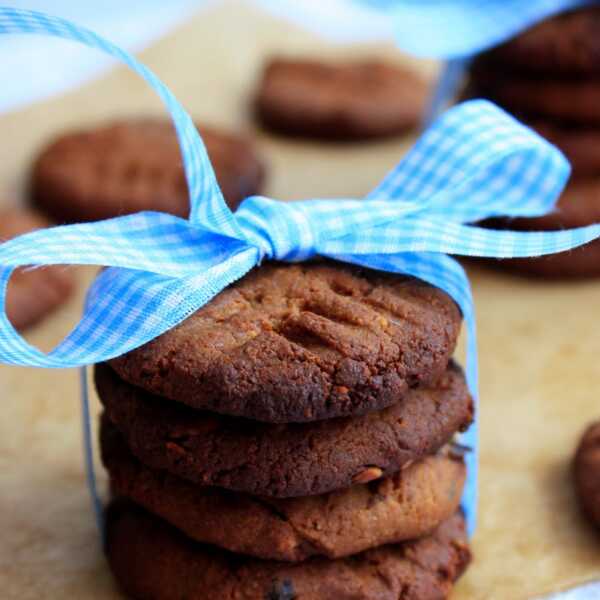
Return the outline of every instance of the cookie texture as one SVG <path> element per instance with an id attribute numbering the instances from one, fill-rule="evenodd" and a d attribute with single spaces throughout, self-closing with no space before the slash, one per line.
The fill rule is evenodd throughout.
<path id="1" fill-rule="evenodd" d="M 574 477 L 576 489 L 581 505 L 588 517 L 596 526 L 600 527 L 600 421 L 590 425 L 585 432 L 577 449 L 574 461 Z"/>
<path id="2" fill-rule="evenodd" d="M 356 268 L 343 264 L 323 261 L 296 265 L 269 263 L 255 269 L 241 280 L 229 287 L 181 324 L 149 343 L 109 362 L 121 378 L 151 392 L 202 409 L 269 422 L 302 422 L 347 415 L 358 415 L 396 403 L 414 386 L 432 381 L 443 372 L 454 350 L 461 323 L 460 311 L 452 299 L 440 290 L 416 279 Z"/>
<path id="3" fill-rule="evenodd" d="M 534 26 L 506 43 L 499 46 L 486 54 L 487 63 L 499 68 L 523 71 L 527 73 L 577 75 L 595 75 L 600 73 L 600 6 L 591 6 L 554 16 Z"/>
<path id="4" fill-rule="evenodd" d="M 197 411 L 149 394 L 120 380 L 107 365 L 97 365 L 95 371 L 96 387 L 109 419 L 121 431 L 134 455 L 149 467 L 166 470 L 189 481 L 265 496 L 288 497 L 315 495 L 350 486 L 354 483 L 365 483 L 396 472 L 410 462 L 435 452 L 448 442 L 456 432 L 468 426 L 473 417 L 473 406 L 461 371 L 453 365 L 434 385 L 414 390 L 400 402 L 386 409 L 359 417 L 347 417 L 312 423 L 273 425 Z"/>
<path id="5" fill-rule="evenodd" d="M 74 279 L 72 273 L 64 266 L 51 266 L 35 269 L 17 269 L 13 274 L 9 282 L 6 300 L 6 312 L 9 320 L 16 329 L 22 330 L 34 325 L 65 302 L 70 296 L 74 289 Z M 27 211 L 5 209 L 0 212 L 0 240 L 5 241 L 22 234 L 49 226 L 48 222 L 37 214 Z"/>
<path id="6" fill-rule="evenodd" d="M 370 548 L 420 537 L 429 533 L 458 510 L 465 477 L 465 466 L 461 456 L 450 449 L 437 455 L 426 457 L 392 476 L 324 495 L 285 499 L 258 497 L 190 483 L 167 472 L 148 468 L 134 457 L 116 428 L 105 418 L 101 426 L 101 448 L 103 461 L 108 470 L 113 494 L 130 500 L 172 524 L 189 537 L 200 542 L 212 544 L 231 551 L 264 559 L 297 562 L 314 555 L 336 558 L 358 553 Z"/>
<path id="7" fill-rule="evenodd" d="M 94 221 L 145 210 L 156 210 L 187 218 L 189 211 L 188 191 L 174 127 L 169 121 L 157 119 L 130 119 L 116 122 L 93 129 L 75 132 L 61 136 L 43 150 L 34 165 L 31 178 L 31 202 L 56 222 Z M 246 197 L 259 193 L 264 177 L 264 167 L 250 142 L 245 138 L 201 125 L 200 130 L 225 199 L 233 209 Z"/>
<path id="8" fill-rule="evenodd" d="M 295 599 L 310 600 L 441 600 L 449 597 L 454 581 L 462 574 L 470 559 L 463 517 L 457 513 L 441 525 L 433 534 L 418 541 L 380 547 L 350 558 L 333 560 L 317 558 L 296 564 L 263 561 L 232 554 L 191 541 L 169 525 L 131 505 L 117 503 L 110 507 L 107 516 L 107 539 L 106 552 L 111 569 L 122 589 L 131 597 L 157 600 L 179 598 L 190 600 L 291 600 Z"/>
<path id="9" fill-rule="evenodd" d="M 283 134 L 333 140 L 356 140 L 397 135 L 417 126 L 421 120 L 428 95 L 428 85 L 418 74 L 409 69 L 375 60 L 360 62 L 331 64 L 310 60 L 278 58 L 267 63 L 257 93 L 255 102 L 257 117 L 265 127 Z"/>

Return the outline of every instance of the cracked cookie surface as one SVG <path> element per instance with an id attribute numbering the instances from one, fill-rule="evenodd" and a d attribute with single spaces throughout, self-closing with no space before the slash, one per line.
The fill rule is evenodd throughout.
<path id="1" fill-rule="evenodd" d="M 31 199 L 33 204 L 57 222 L 75 222 L 99 220 L 146 210 L 160 211 L 187 218 L 189 212 L 189 195 L 174 127 L 168 120 L 152 119 L 132 119 L 114 122 L 91 130 L 68 133 L 56 139 L 38 156 L 32 172 Z M 215 129 L 201 126 L 200 131 L 224 197 L 230 207 L 235 208 L 245 198 L 259 192 L 264 178 L 264 168 L 251 143 L 246 138 Z"/>
<path id="2" fill-rule="evenodd" d="M 264 559 L 297 562 L 314 555 L 321 555 L 334 558 L 355 554 L 370 548 L 420 537 L 429 533 L 458 509 L 465 478 L 466 469 L 462 458 L 451 449 L 418 461 L 392 476 L 324 495 L 285 499 L 259 497 L 191 483 L 163 471 L 147 468 L 132 455 L 121 435 L 107 419 L 103 419 L 101 427 L 101 448 L 103 461 L 109 472 L 113 495 L 128 499 L 175 526 L 190 538 L 235 552 Z"/>
<path id="3" fill-rule="evenodd" d="M 441 600 L 447 598 L 455 581 L 463 572 L 471 559 L 462 515 L 456 513 L 431 534 L 417 541 L 380 547 L 349 558 L 333 560 L 316 558 L 297 564 L 263 561 L 233 554 L 191 541 L 169 525 L 129 504 L 113 503 L 107 514 L 107 556 L 114 575 L 124 591 L 134 598 L 203 600 L 207 598 L 214 600 L 291 600 L 298 598 L 304 600 L 413 600 L 422 599 Z"/>
<path id="4" fill-rule="evenodd" d="M 257 268 L 228 288 L 178 326 L 139 348 L 109 362 L 121 378 L 148 391 L 202 409 L 269 422 L 297 422 L 318 420 L 345 415 L 359 415 L 397 403 L 412 387 L 431 382 L 443 372 L 455 348 L 461 322 L 460 311 L 452 299 L 440 290 L 413 278 L 388 274 L 327 261 L 297 265 L 270 263 Z"/>
<path id="5" fill-rule="evenodd" d="M 432 385 L 412 390 L 403 400 L 388 408 L 359 417 L 345 417 L 310 423 L 267 424 L 195 410 L 150 394 L 123 381 L 107 366 L 102 364 L 95 367 L 96 387 L 109 419 L 123 435 L 132 453 L 147 466 L 168 471 L 192 482 L 272 497 L 294 497 L 320 494 L 395 473 L 410 462 L 435 452 L 448 442 L 457 431 L 467 427 L 473 416 L 473 405 L 462 373 L 454 364 Z"/>

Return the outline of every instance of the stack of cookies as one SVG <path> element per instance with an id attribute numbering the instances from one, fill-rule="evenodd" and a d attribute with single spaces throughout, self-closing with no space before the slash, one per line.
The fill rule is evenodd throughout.
<path id="1" fill-rule="evenodd" d="M 446 294 L 418 280 L 323 261 L 293 265 L 273 263 L 260 266 L 173 329 L 148 344 L 95 368 L 96 387 L 104 408 L 100 432 L 102 459 L 109 473 L 113 499 L 107 513 L 106 552 L 114 575 L 125 592 L 134 598 L 171 599 L 319 600 L 326 599 L 381 600 L 446 598 L 470 559 L 460 501 L 466 474 L 462 456 L 452 439 L 472 422 L 473 406 L 461 369 L 451 360 L 461 323 L 460 310 Z"/>
<path id="2" fill-rule="evenodd" d="M 538 218 L 513 220 L 508 224 L 512 229 L 533 230 L 554 230 L 583 226 L 600 221 L 600 6 L 590 6 L 585 8 L 559 15 L 539 24 L 505 44 L 481 55 L 473 64 L 467 97 L 486 97 L 502 106 L 563 150 L 573 167 L 573 178 L 559 201 L 557 212 Z M 522 270 L 546 276 L 600 276 L 600 241 L 595 241 L 581 248 L 549 257 L 503 261 Z M 497 220 L 493 226 L 505 225 Z"/>

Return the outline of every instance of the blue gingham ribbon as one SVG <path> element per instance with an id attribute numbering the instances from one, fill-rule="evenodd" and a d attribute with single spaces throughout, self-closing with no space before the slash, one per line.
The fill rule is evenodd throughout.
<path id="1" fill-rule="evenodd" d="M 489 102 L 471 101 L 446 112 L 419 140 L 397 167 L 365 199 L 309 200 L 287 204 L 259 196 L 247 198 L 234 215 L 225 204 L 203 144 L 188 114 L 158 78 L 130 55 L 90 31 L 58 18 L 22 10 L 0 8 L 0 33 L 44 34 L 77 41 L 115 56 L 144 78 L 164 101 L 176 127 L 190 193 L 190 219 L 149 211 L 94 223 L 63 226 L 29 233 L 0 245 L 0 360 L 8 364 L 55 368 L 83 366 L 113 358 L 147 342 L 176 325 L 263 260 L 302 261 L 318 255 L 383 271 L 412 275 L 446 291 L 460 305 L 468 330 L 467 379 L 471 392 L 477 397 L 477 371 L 475 325 L 469 281 L 460 265 L 447 254 L 492 257 L 538 256 L 566 250 L 586 243 L 600 236 L 600 225 L 565 231 L 530 233 L 482 229 L 468 224 L 498 215 L 535 216 L 550 212 L 569 176 L 569 164 L 558 150 Z M 44 353 L 25 342 L 9 323 L 4 308 L 6 285 L 14 269 L 25 265 L 42 266 L 57 264 L 105 265 L 89 290 L 82 318 L 67 337 L 49 353 Z M 472 532 L 476 505 L 477 451 L 467 454 L 469 476 L 463 501 Z M 477 448 L 477 431 L 474 425 L 465 435 L 462 443 Z"/>

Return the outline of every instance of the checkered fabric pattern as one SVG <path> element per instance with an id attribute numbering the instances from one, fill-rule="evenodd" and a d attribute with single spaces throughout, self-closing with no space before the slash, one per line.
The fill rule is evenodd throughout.
<path id="1" fill-rule="evenodd" d="M 551 211 L 569 176 L 569 166 L 562 153 L 491 103 L 476 100 L 456 107 L 437 120 L 393 171 L 365 199 L 309 200 L 286 204 L 263 197 L 247 198 L 234 215 L 225 204 L 203 144 L 188 114 L 155 75 L 131 56 L 99 36 L 64 20 L 35 12 L 0 8 L 0 33 L 43 34 L 77 41 L 115 56 L 143 77 L 164 101 L 177 130 L 190 191 L 190 219 L 149 212 L 93 223 L 64 226 L 29 233 L 0 245 L 0 361 L 11 364 L 54 368 L 83 366 L 115 357 L 147 342 L 176 325 L 263 260 L 300 261 L 318 255 L 379 270 L 412 275 L 447 291 L 462 309 L 468 332 L 467 380 L 474 397 L 478 396 L 475 324 L 469 283 L 461 265 L 448 255 L 508 257 L 549 254 L 582 245 L 600 236 L 600 225 L 559 232 L 522 233 L 481 229 L 469 224 L 493 216 L 533 216 Z M 45 354 L 27 343 L 8 322 L 4 308 L 6 285 L 14 269 L 25 265 L 37 268 L 57 264 L 105 265 L 88 292 L 83 318 L 53 351 Z M 463 504 L 473 531 L 477 484 L 477 428 L 473 425 L 461 441 L 474 449 L 466 456 L 469 473 Z M 92 465 L 86 386 L 82 386 L 87 446 L 86 464 Z M 94 474 L 89 468 L 90 486 L 94 490 Z"/>

